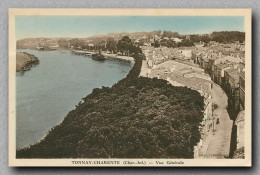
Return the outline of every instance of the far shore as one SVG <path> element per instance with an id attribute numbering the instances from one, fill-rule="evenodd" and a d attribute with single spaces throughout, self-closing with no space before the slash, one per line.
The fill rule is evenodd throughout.
<path id="1" fill-rule="evenodd" d="M 111 60 L 118 60 L 126 62 L 134 62 L 134 58 L 130 56 L 120 55 L 110 53 L 102 52 L 102 55 L 106 58 L 104 59 Z M 38 50 L 40 51 L 50 51 L 59 50 L 70 51 L 70 52 L 75 54 L 88 56 L 89 55 L 97 54 L 97 52 L 95 51 L 78 50 L 72 48 L 56 48 L 58 49 L 42 50 Z M 35 50 L 35 48 L 33 49 Z M 39 49 L 36 49 L 37 50 Z"/>

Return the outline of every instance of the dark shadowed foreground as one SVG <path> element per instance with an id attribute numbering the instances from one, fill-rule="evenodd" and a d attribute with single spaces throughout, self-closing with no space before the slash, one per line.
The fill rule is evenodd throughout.
<path id="1" fill-rule="evenodd" d="M 124 79 L 120 81 L 111 88 L 105 87 L 94 89 L 92 93 L 83 99 L 83 102 L 77 105 L 75 109 L 68 113 L 63 122 L 52 129 L 42 141 L 27 148 L 17 150 L 17 158 L 193 158 L 193 148 L 198 142 L 200 138 L 200 124 L 203 118 L 203 98 L 198 92 L 185 87 L 174 87 L 164 80 L 144 78 L 139 76 L 142 63 L 142 56 L 135 54 L 135 65 Z"/>

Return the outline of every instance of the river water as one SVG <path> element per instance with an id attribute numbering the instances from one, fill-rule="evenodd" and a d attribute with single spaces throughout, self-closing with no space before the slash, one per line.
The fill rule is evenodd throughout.
<path id="1" fill-rule="evenodd" d="M 40 140 L 54 126 L 61 122 L 69 111 L 73 109 L 80 101 L 83 97 L 92 92 L 93 88 L 97 88 L 103 86 L 111 86 L 125 77 L 133 65 L 132 63 L 127 63 L 119 61 L 112 61 L 108 60 L 103 62 L 94 61 L 89 57 L 71 54 L 69 51 L 48 51 L 26 50 L 16 50 L 19 52 L 26 52 L 34 55 L 39 59 L 40 63 L 22 75 L 18 73 L 16 75 L 16 147 L 20 148 L 28 146 Z"/>

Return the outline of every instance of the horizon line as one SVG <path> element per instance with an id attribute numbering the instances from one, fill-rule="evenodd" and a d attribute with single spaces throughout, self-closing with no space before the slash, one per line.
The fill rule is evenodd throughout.
<path id="1" fill-rule="evenodd" d="M 145 32 L 150 33 L 148 32 L 159 31 L 163 31 L 161 32 L 166 31 L 174 32 L 176 31 L 164 30 L 153 30 L 149 31 L 141 31 L 129 32 L 125 32 L 109 33 L 92 34 L 85 36 L 43 36 L 27 37 L 19 39 L 16 39 L 16 41 L 27 39 L 32 39 L 43 38 L 47 38 L 45 39 L 50 38 L 48 39 L 53 38 L 73 38 L 82 39 L 91 37 L 95 37 L 95 36 L 97 37 L 101 35 L 102 37 L 102 35 L 117 34 L 125 33 L 129 34 Z M 238 32 L 245 33 L 245 31 L 235 30 L 220 30 L 218 31 L 207 32 L 201 33 L 190 33 L 182 34 L 178 32 L 175 33 L 178 33 L 180 35 L 202 35 L 209 34 L 209 35 L 215 32 Z"/>

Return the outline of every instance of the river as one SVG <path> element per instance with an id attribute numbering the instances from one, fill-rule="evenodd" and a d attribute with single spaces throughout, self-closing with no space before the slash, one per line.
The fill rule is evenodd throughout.
<path id="1" fill-rule="evenodd" d="M 92 92 L 93 88 L 97 88 L 103 86 L 111 86 L 125 77 L 133 65 L 133 63 L 129 63 L 118 61 L 113 61 L 109 60 L 102 62 L 94 61 L 89 57 L 71 54 L 69 51 L 59 51 L 61 50 L 51 51 L 23 50 L 16 50 L 19 52 L 26 52 L 34 55 L 39 59 L 40 63 L 22 75 L 20 73 L 16 73 L 16 148 L 22 148 L 30 145 L 40 140 L 54 126 L 61 122 L 69 111 L 73 109 L 80 101 L 83 97 Z"/>

